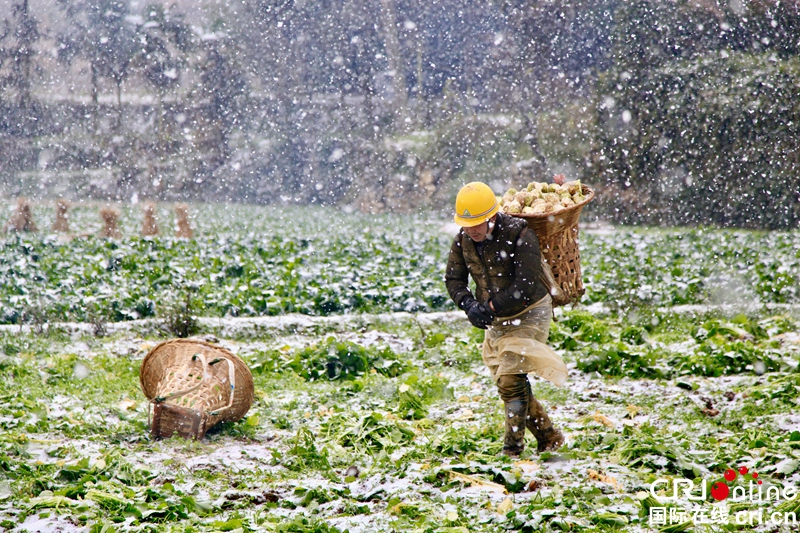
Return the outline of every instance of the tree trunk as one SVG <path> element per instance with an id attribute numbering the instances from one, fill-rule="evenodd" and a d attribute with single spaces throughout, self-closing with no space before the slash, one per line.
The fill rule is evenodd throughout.
<path id="1" fill-rule="evenodd" d="M 98 124 L 98 114 L 99 110 L 98 108 L 99 94 L 97 70 L 93 61 L 91 64 L 91 86 L 92 118 L 92 131 L 96 132 Z"/>
<path id="2" fill-rule="evenodd" d="M 121 87 L 122 81 L 119 79 L 116 80 L 117 90 L 117 102 L 118 110 L 116 122 L 116 128 L 118 131 L 121 126 L 123 110 L 121 102 Z"/>
<path id="3" fill-rule="evenodd" d="M 400 50 L 400 46 L 397 31 L 394 4 L 394 0 L 381 0 L 381 15 L 385 36 L 385 43 L 388 62 L 392 77 L 394 93 L 394 102 L 397 118 L 400 124 L 400 129 L 405 128 L 405 120 L 407 117 L 407 89 L 405 79 L 405 72 Z"/>
<path id="4" fill-rule="evenodd" d="M 20 106 L 23 109 L 29 109 L 32 101 L 31 94 L 31 81 L 32 67 L 34 51 L 33 47 L 34 41 L 38 39 L 38 35 L 35 29 L 36 22 L 30 18 L 29 13 L 28 0 L 25 0 L 18 6 L 20 10 L 18 28 L 19 33 L 17 45 L 18 56 L 11 59 L 18 63 L 19 80 L 17 84 Z"/>

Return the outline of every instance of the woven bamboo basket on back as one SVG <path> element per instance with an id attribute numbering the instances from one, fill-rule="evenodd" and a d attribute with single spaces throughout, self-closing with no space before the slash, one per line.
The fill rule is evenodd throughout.
<path id="1" fill-rule="evenodd" d="M 252 376 L 248 367 L 240 358 L 224 348 L 200 340 L 174 339 L 157 344 L 145 357 L 140 368 L 140 382 L 143 392 L 154 406 L 150 433 L 155 437 L 169 437 L 176 433 L 185 438 L 202 439 L 208 429 L 218 423 L 238 421 L 247 413 L 254 399 L 254 389 Z"/>
<path id="2" fill-rule="evenodd" d="M 561 292 L 553 295 L 553 306 L 561 306 L 571 303 L 577 303 L 585 292 L 584 286 L 582 281 L 578 243 L 578 222 L 582 208 L 594 198 L 594 191 L 586 185 L 582 185 L 584 200 L 577 204 L 563 209 L 556 213 L 526 214 L 512 214 L 527 221 L 529 227 L 536 232 L 543 258 L 551 268 L 557 285 L 561 288 Z"/>

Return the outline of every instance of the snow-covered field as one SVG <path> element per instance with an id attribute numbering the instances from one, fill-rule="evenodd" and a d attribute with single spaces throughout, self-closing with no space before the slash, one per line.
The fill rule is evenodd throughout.
<path id="1" fill-rule="evenodd" d="M 17 315 L 26 324 L 6 323 L 0 329 L 0 527 L 15 532 L 176 531 L 403 532 L 606 530 L 795 531 L 795 526 L 766 522 L 798 508 L 785 491 L 800 482 L 800 416 L 796 415 L 800 352 L 796 290 L 799 269 L 795 233 L 759 235 L 742 232 L 627 230 L 582 233 L 582 259 L 587 290 L 583 306 L 557 310 L 549 342 L 568 362 L 570 378 L 563 389 L 534 378 L 532 387 L 568 440 L 558 453 L 537 454 L 533 437 L 519 462 L 502 457 L 503 407 L 480 357 L 481 332 L 438 296 L 443 292 L 440 275 L 448 238 L 439 222 L 420 226 L 420 235 L 408 243 L 394 235 L 389 217 L 380 229 L 355 215 L 347 226 L 354 236 L 349 250 L 326 229 L 326 220 L 315 212 L 296 221 L 304 237 L 262 233 L 262 226 L 240 228 L 224 218 L 196 222 L 202 234 L 195 243 L 128 236 L 119 241 L 7 239 L 2 248 L 3 301 L 6 308 L 28 310 Z M 154 301 L 182 283 L 194 283 L 200 301 L 194 336 L 236 352 L 253 370 L 256 400 L 243 420 L 213 428 L 204 441 L 152 440 L 148 434 L 148 403 L 139 386 L 139 367 L 146 352 L 173 334 L 168 327 L 173 309 L 154 308 L 149 317 L 125 321 L 80 320 L 87 300 L 124 310 L 134 291 L 152 288 Z M 672 482 L 691 483 L 695 494 L 725 480 L 727 470 L 749 468 L 730 482 L 731 498 L 670 499 Z M 325 276 L 325 296 L 299 314 L 290 308 L 314 293 L 313 276 Z M 779 492 L 780 501 L 733 498 L 751 486 Z M 262 296 L 275 312 L 258 313 L 241 305 Z M 328 380 L 325 370 L 333 366 L 362 369 Z M 356 288 L 374 295 L 368 303 L 351 300 Z M 87 280 L 70 274 L 72 265 L 84 265 Z M 763 524 L 749 522 L 753 510 L 762 510 Z"/>
<path id="2" fill-rule="evenodd" d="M 425 315 L 367 315 L 339 318 L 291 316 L 259 320 L 219 319 L 203 321 L 204 338 L 231 349 L 255 368 L 256 401 L 244 421 L 214 429 L 205 441 L 151 440 L 147 435 L 147 402 L 138 387 L 137 369 L 143 355 L 162 337 L 145 323 L 98 338 L 83 330 L 53 327 L 47 335 L 4 331 L 3 378 L 1 524 L 10 531 L 163 531 L 472 531 L 621 528 L 627 531 L 649 531 L 649 516 L 641 513 L 641 495 L 657 477 L 719 478 L 725 467 L 747 466 L 769 484 L 794 485 L 798 480 L 796 450 L 800 445 L 800 420 L 794 413 L 798 375 L 790 371 L 711 377 L 685 375 L 673 379 L 617 378 L 577 370 L 578 351 L 561 350 L 570 367 L 570 379 L 562 390 L 536 380 L 533 388 L 569 439 L 560 453 L 537 455 L 532 437 L 520 462 L 499 456 L 502 436 L 501 403 L 478 354 L 478 337 L 458 312 Z M 406 367 L 393 377 L 373 371 L 351 380 L 304 381 L 296 372 L 261 370 L 277 354 L 319 344 L 327 337 L 354 343 L 370 351 L 388 347 Z M 793 333 L 775 333 L 770 340 L 789 365 L 796 365 L 800 339 Z M 409 416 L 402 390 L 416 392 L 422 411 Z M 672 342 L 668 349 L 690 353 L 697 341 Z M 563 312 L 553 334 L 562 329 Z"/>

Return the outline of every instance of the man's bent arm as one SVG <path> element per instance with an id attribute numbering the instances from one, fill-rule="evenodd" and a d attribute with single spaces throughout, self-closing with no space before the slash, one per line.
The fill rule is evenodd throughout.
<path id="1" fill-rule="evenodd" d="M 445 277 L 445 281 L 448 292 L 452 300 L 460 307 L 461 301 L 467 296 L 473 296 L 468 287 L 468 279 L 469 273 L 464 259 L 460 241 L 461 233 L 459 233 L 454 240 L 450 250 Z"/>

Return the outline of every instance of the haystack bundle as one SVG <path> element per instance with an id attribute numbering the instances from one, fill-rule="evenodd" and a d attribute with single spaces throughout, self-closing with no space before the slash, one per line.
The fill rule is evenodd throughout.
<path id="1" fill-rule="evenodd" d="M 188 205 L 184 203 L 175 204 L 176 224 L 176 228 L 175 237 L 181 238 L 192 239 L 194 236 L 194 232 L 190 226 L 188 210 Z"/>
<path id="2" fill-rule="evenodd" d="M 60 197 L 56 202 L 55 217 L 52 227 L 52 231 L 67 233 L 70 231 L 69 226 L 69 214 L 68 212 L 70 205 L 69 201 Z"/>
<path id="3" fill-rule="evenodd" d="M 116 239 L 121 237 L 121 233 L 118 227 L 118 222 L 120 215 L 120 211 L 115 208 L 107 206 L 100 209 L 99 213 L 104 224 L 99 237 Z"/>
<path id="4" fill-rule="evenodd" d="M 38 229 L 32 217 L 32 209 L 30 201 L 27 198 L 21 197 L 17 201 L 17 207 L 14 213 L 3 228 L 3 232 L 36 232 Z"/>
<path id="5" fill-rule="evenodd" d="M 141 233 L 143 237 L 159 235 L 160 231 L 157 223 L 156 214 L 156 204 L 153 202 L 147 202 L 143 207 L 143 213 L 144 215 Z"/>

